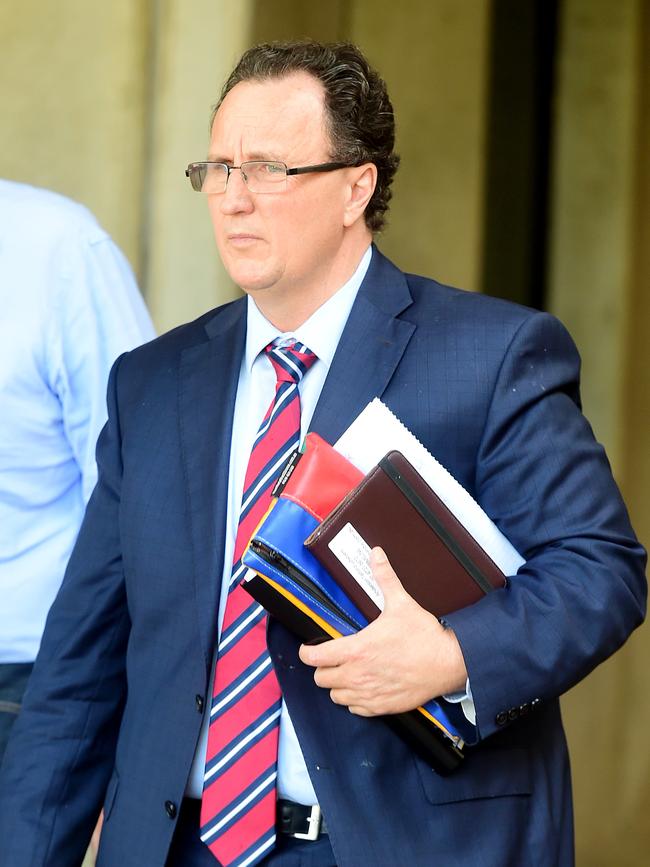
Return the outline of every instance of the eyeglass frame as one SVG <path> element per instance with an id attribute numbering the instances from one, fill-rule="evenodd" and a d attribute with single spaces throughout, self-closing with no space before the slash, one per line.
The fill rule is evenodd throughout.
<path id="1" fill-rule="evenodd" d="M 218 161 L 199 161 L 188 164 L 185 173 L 186 177 L 191 180 L 190 170 L 197 166 L 223 166 L 227 172 L 224 188 L 221 193 L 208 193 L 214 195 L 225 194 L 231 173 L 235 170 L 242 172 L 242 178 L 249 192 L 259 195 L 268 194 L 272 192 L 258 193 L 249 189 L 245 174 L 241 169 L 249 163 L 270 163 L 285 166 L 285 177 L 295 175 L 320 172 L 328 172 L 341 169 L 354 167 L 359 164 L 340 162 L 329 162 L 307 166 L 289 168 L 282 160 L 248 160 L 237 166 Z M 192 184 L 193 190 L 201 194 L 202 190 L 196 190 Z"/>

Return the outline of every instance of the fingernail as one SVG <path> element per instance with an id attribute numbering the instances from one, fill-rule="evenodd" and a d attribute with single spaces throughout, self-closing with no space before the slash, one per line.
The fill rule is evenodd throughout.
<path id="1" fill-rule="evenodd" d="M 388 561 L 385 553 L 382 548 L 378 547 L 374 547 L 371 552 L 371 559 L 373 564 L 378 565 L 382 564 Z"/>

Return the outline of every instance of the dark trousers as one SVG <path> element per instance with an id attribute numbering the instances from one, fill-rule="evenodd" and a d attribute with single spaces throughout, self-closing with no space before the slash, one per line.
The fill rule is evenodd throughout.
<path id="1" fill-rule="evenodd" d="M 29 677 L 33 668 L 33 663 L 1 663 L 0 668 L 0 762 L 1 762 L 8 742 L 10 731 L 18 715 Z"/>
<path id="2" fill-rule="evenodd" d="M 199 819 L 200 801 L 184 801 L 177 820 L 177 826 L 167 862 L 165 867 L 218 867 L 218 863 L 207 847 L 201 841 L 199 835 Z M 259 864 L 270 867 L 337 867 L 328 836 L 323 834 L 317 841 L 305 841 L 278 834 L 275 850 Z"/>

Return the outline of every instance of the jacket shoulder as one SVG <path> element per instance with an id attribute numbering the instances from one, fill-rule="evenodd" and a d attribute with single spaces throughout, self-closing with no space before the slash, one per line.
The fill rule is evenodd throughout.
<path id="1" fill-rule="evenodd" d="M 240 319 L 245 323 L 245 298 L 240 298 L 208 311 L 192 321 L 180 325 L 166 332 L 147 343 L 133 349 L 122 357 L 122 363 L 128 367 L 147 368 L 153 367 L 159 371 L 161 364 L 177 364 L 183 351 L 218 337 L 219 330 L 226 330 L 231 326 L 236 325 Z"/>
<path id="2" fill-rule="evenodd" d="M 540 315 L 540 311 L 511 301 L 447 285 L 431 278 L 413 274 L 404 274 L 413 299 L 414 311 L 448 317 L 457 320 L 496 321 L 516 328 L 530 318 Z"/>

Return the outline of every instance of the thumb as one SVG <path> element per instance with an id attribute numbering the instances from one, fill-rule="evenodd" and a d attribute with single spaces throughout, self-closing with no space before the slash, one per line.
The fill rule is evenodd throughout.
<path id="1" fill-rule="evenodd" d="M 373 576 L 384 596 L 385 605 L 390 603 L 391 598 L 395 598 L 396 595 L 404 592 L 401 582 L 392 567 L 383 549 L 379 547 L 372 548 L 370 556 L 370 564 Z"/>

